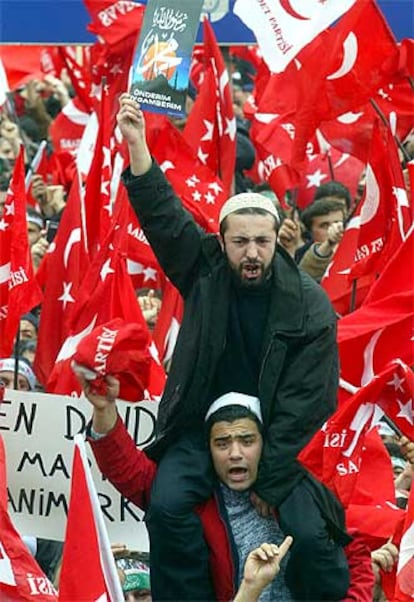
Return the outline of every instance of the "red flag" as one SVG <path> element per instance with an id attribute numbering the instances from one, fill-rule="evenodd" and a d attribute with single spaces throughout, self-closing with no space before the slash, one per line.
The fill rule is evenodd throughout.
<path id="1" fill-rule="evenodd" d="M 163 290 L 161 308 L 154 331 L 153 336 L 161 359 L 164 364 L 170 360 L 172 356 L 177 339 L 183 315 L 183 301 L 177 289 L 173 286 L 169 280 L 166 280 Z"/>
<path id="2" fill-rule="evenodd" d="M 167 120 L 165 120 L 155 139 L 155 143 L 150 143 L 151 151 L 187 210 L 191 212 L 195 219 L 207 232 L 218 232 L 218 219 L 221 206 L 227 198 L 224 183 L 216 177 L 208 166 L 200 164 L 192 150 L 183 138 L 182 133 Z M 157 122 L 159 126 L 159 116 Z"/>
<path id="3" fill-rule="evenodd" d="M 116 601 L 123 599 L 121 587 L 103 518 L 97 494 L 88 463 L 84 441 L 78 434 L 75 438 L 74 455 L 72 469 L 71 491 L 59 585 L 59 602 L 73 602 L 77 600 L 84 602 L 102 602 L 108 600 Z M 87 578 L 78 578 L 85 570 L 87 566 Z"/>
<path id="4" fill-rule="evenodd" d="M 124 219 L 121 215 L 119 221 L 116 220 L 104 243 L 98 252 L 83 279 L 82 286 L 79 291 L 72 319 L 71 329 L 57 356 L 56 363 L 48 382 L 48 391 L 69 394 L 73 392 L 80 392 L 80 386 L 71 368 L 71 360 L 81 340 L 90 333 L 97 326 L 118 317 L 128 322 L 143 324 L 143 328 L 147 328 L 136 298 L 126 267 L 126 258 L 127 240 Z M 150 338 L 148 349 L 153 359 L 151 363 L 149 389 L 147 397 L 157 397 L 161 394 L 165 381 L 165 374 Z M 126 212 L 128 205 L 118 206 L 122 212 Z"/>
<path id="5" fill-rule="evenodd" d="M 346 508 L 352 499 L 360 472 L 361 460 L 366 435 L 384 413 L 392 418 L 397 425 L 409 439 L 414 440 L 414 420 L 412 406 L 401 409 L 395 384 L 406 384 L 408 396 L 414 394 L 414 379 L 407 367 L 398 362 L 389 365 L 356 393 L 331 416 L 322 428 L 299 455 L 300 461 L 329 487 L 333 488 Z"/>
<path id="6" fill-rule="evenodd" d="M 414 597 L 414 488 L 412 485 L 410 493 L 408 504 L 399 551 L 399 556 L 397 569 L 396 586 L 394 602 L 411 602 Z"/>
<path id="7" fill-rule="evenodd" d="M 84 278 L 88 263 L 88 259 L 82 232 L 80 201 L 80 185 L 76 171 L 76 178 L 73 182 L 56 236 L 41 266 L 45 284 L 43 301 L 38 334 L 38 340 L 34 366 L 35 372 L 39 381 L 45 386 L 53 368 L 60 349 L 69 332 L 79 288 Z"/>
<path id="8" fill-rule="evenodd" d="M 105 375 L 111 375 L 117 378 L 120 383 L 119 398 L 128 401 L 142 400 L 149 383 L 149 375 L 152 358 L 148 349 L 149 337 L 149 331 L 145 328 L 143 323 L 126 323 L 118 317 L 105 324 L 101 324 L 79 342 L 73 358 L 75 373 L 86 368 L 87 379 L 92 381 L 94 389 L 104 394 L 106 390 Z"/>
<path id="9" fill-rule="evenodd" d="M 52 141 L 54 150 L 57 155 L 68 153 L 76 155 L 82 136 L 84 130 L 88 122 L 90 116 L 78 99 L 74 98 L 67 104 L 66 104 L 53 121 L 49 129 L 50 137 Z"/>
<path id="10" fill-rule="evenodd" d="M 0 598 L 2 602 L 22 602 L 36 599 L 40 602 L 50 602 L 57 601 L 57 592 L 42 571 L 14 527 L 7 511 L 6 464 L 3 440 L 0 435 Z"/>
<path id="11" fill-rule="evenodd" d="M 213 172 L 222 180 L 227 198 L 232 190 L 234 174 L 236 153 L 236 121 L 234 115 L 228 72 L 216 40 L 214 32 L 208 20 L 206 18 L 203 23 L 205 66 L 204 80 L 200 87 L 200 91 L 187 121 L 184 131 L 184 136 L 187 142 L 193 149 L 202 163 L 208 165 Z"/>
<path id="12" fill-rule="evenodd" d="M 84 3 L 92 19 L 92 23 L 88 25 L 88 30 L 95 34 L 104 40 L 106 44 L 113 45 L 122 40 L 132 35 L 136 37 L 141 26 L 145 7 L 143 5 L 133 1 L 127 1 L 120 3 L 113 0 L 84 0 Z"/>
<path id="13" fill-rule="evenodd" d="M 104 86 L 102 94 L 98 119 L 99 123 L 98 132 L 91 165 L 86 178 L 84 201 L 86 236 L 87 246 L 90 258 L 93 258 L 109 231 L 111 224 L 113 212 L 113 201 L 110 188 L 112 175 L 112 165 L 111 138 L 113 134 L 110 121 L 108 96 Z"/>
<path id="14" fill-rule="evenodd" d="M 366 171 L 366 187 L 358 212 L 360 219 L 360 226 L 356 252 L 350 275 L 351 280 L 369 272 L 379 272 L 405 238 L 412 220 L 396 144 L 388 129 L 377 122 L 373 134 L 368 164 Z"/>
<path id="15" fill-rule="evenodd" d="M 361 307 L 357 310 L 341 319 L 338 324 L 338 339 L 341 364 L 341 375 L 343 379 L 355 386 L 364 385 L 376 374 L 382 371 L 388 363 L 397 357 L 409 365 L 414 364 L 414 347 L 412 342 L 413 330 L 414 308 L 412 301 L 414 293 L 414 228 L 398 251 L 384 269 L 381 275 L 373 285 Z"/>
<path id="16" fill-rule="evenodd" d="M 76 59 L 72 50 L 64 46 L 58 46 L 58 51 L 62 62 L 66 68 L 77 97 L 82 104 L 86 112 L 92 112 L 91 86 L 91 77 L 89 71 L 89 65 L 81 65 Z"/>
<path id="17" fill-rule="evenodd" d="M 26 218 L 26 200 L 23 149 L 22 147 L 15 164 L 11 182 L 6 198 L 3 214 L 0 220 L 0 357 L 7 357 L 11 354 L 21 315 L 27 312 L 40 303 L 42 297 L 41 292 L 34 278 L 28 240 Z"/>

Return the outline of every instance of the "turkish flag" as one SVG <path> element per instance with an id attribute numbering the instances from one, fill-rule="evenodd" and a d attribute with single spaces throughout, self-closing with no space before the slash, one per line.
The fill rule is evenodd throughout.
<path id="1" fill-rule="evenodd" d="M 82 285 L 79 289 L 70 329 L 56 359 L 55 365 L 48 381 L 47 391 L 65 394 L 80 393 L 80 385 L 71 368 L 71 361 L 79 343 L 98 326 L 118 317 L 128 322 L 142 324 L 143 328 L 147 328 L 126 268 L 127 239 L 125 217 L 121 214 L 127 212 L 127 205 L 120 205 L 111 230 L 92 262 L 82 281 Z M 146 398 L 155 398 L 161 394 L 165 383 L 165 374 L 157 356 L 155 346 L 149 338 L 148 350 L 152 357 L 149 382 Z"/>
<path id="2" fill-rule="evenodd" d="M 81 436 L 77 435 L 74 442 L 74 454 L 72 467 L 70 500 L 69 504 L 59 585 L 59 602 L 73 602 L 77 600 L 84 602 L 97 602 L 109 600 L 123 600 L 123 595 L 102 513 L 86 454 L 85 444 Z M 87 569 L 87 578 L 78 578 Z"/>
<path id="3" fill-rule="evenodd" d="M 16 160 L 11 181 L 7 194 L 2 217 L 0 219 L 0 357 L 9 357 L 12 352 L 14 341 L 18 328 L 21 315 L 29 311 L 41 302 L 42 296 L 41 291 L 34 277 L 27 232 L 26 213 L 26 200 L 23 150 L 21 146 L 20 152 Z"/>
<path id="4" fill-rule="evenodd" d="M 376 374 L 382 371 L 388 363 L 397 357 L 409 365 L 414 364 L 414 348 L 412 343 L 414 312 L 413 298 L 414 292 L 414 229 L 386 266 L 369 291 L 361 307 L 352 313 L 340 319 L 338 325 L 338 339 L 341 364 L 341 375 L 343 379 L 355 386 L 365 385 Z"/>
<path id="5" fill-rule="evenodd" d="M 396 506 L 394 478 L 390 456 L 377 430 L 373 428 L 366 434 L 361 454 L 361 459 L 352 495 L 346 510 L 346 523 L 349 530 L 355 529 L 360 533 L 368 536 L 371 540 L 376 541 L 378 547 L 392 536 L 404 512 Z"/>
<path id="6" fill-rule="evenodd" d="M 84 278 L 88 264 L 88 260 L 81 222 L 80 184 L 77 173 L 71 188 L 56 236 L 41 265 L 37 276 L 44 280 L 44 299 L 40 318 L 37 347 L 34 365 L 34 369 L 39 381 L 45 387 L 54 366 L 56 358 L 63 343 L 69 333 L 79 288 Z"/>
<path id="7" fill-rule="evenodd" d="M 300 183 L 298 188 L 297 203 L 298 207 L 303 208 L 312 203 L 317 187 L 331 180 L 339 181 L 347 187 L 350 192 L 351 198 L 355 198 L 359 182 L 364 169 L 364 165 L 361 161 L 347 153 L 342 153 L 333 147 L 329 147 L 325 153 L 307 154 L 308 161 L 305 165 L 305 170 L 302 174 Z"/>
<path id="8" fill-rule="evenodd" d="M 5 454 L 3 441 L 0 436 L 0 598 L 2 602 L 23 602 L 35 599 L 41 602 L 57 602 L 57 592 L 42 571 L 14 527 L 7 511 L 6 466 Z"/>
<path id="9" fill-rule="evenodd" d="M 127 229 L 128 239 L 127 264 L 128 273 L 131 278 L 132 283 L 135 290 L 142 288 L 161 288 L 163 278 L 162 271 L 145 235 L 134 212 L 127 199 L 125 187 L 120 187 L 119 192 L 120 197 L 117 202 L 126 203 L 129 207 Z"/>
<path id="10" fill-rule="evenodd" d="M 113 170 L 111 146 L 111 139 L 113 135 L 110 119 L 110 113 L 109 98 L 105 88 L 103 88 L 98 115 L 98 131 L 91 164 L 85 183 L 84 206 L 86 234 L 86 239 L 89 256 L 92 260 L 109 231 L 111 226 L 116 195 L 111 193 L 111 183 Z"/>
<path id="11" fill-rule="evenodd" d="M 85 109 L 79 99 L 75 98 L 69 101 L 59 113 L 50 126 L 49 131 L 55 153 L 58 155 L 65 153 L 76 155 L 84 130 L 88 122 L 90 115 Z"/>
<path id="12" fill-rule="evenodd" d="M 223 183 L 225 193 L 228 197 L 232 193 L 236 154 L 236 122 L 233 109 L 233 104 L 228 73 L 223 57 L 217 43 L 213 29 L 209 22 L 206 18 L 203 23 L 204 56 L 205 66 L 204 78 L 197 97 L 184 129 L 184 137 L 188 144 L 192 147 L 200 161 L 206 165 L 220 178 Z"/>
<path id="13" fill-rule="evenodd" d="M 92 110 L 91 85 L 90 64 L 80 64 L 76 59 L 72 50 L 64 46 L 59 46 L 57 50 L 62 63 L 66 68 L 76 95 L 86 111 L 90 113 Z"/>
<path id="14" fill-rule="evenodd" d="M 355 259 L 351 268 L 350 279 L 357 278 L 364 274 L 381 270 L 405 238 L 412 221 L 411 212 L 405 188 L 401 166 L 395 141 L 387 128 L 378 120 L 374 128 L 366 174 L 366 184 L 365 191 L 358 210 L 360 225 Z"/>
<path id="15" fill-rule="evenodd" d="M 227 197 L 224 184 L 212 171 L 208 166 L 200 163 L 192 150 L 183 137 L 180 131 L 167 120 L 163 120 L 161 128 L 158 121 L 157 137 L 153 137 L 155 141 L 150 143 L 150 149 L 186 209 L 193 215 L 195 220 L 207 231 L 214 233 L 218 231 L 218 219 L 221 208 Z"/>
<path id="16" fill-rule="evenodd" d="M 403 386 L 408 398 L 414 394 L 414 378 L 407 367 L 400 362 L 395 362 L 390 364 L 367 384 L 361 388 L 329 418 L 322 428 L 298 456 L 299 460 L 324 483 L 335 491 L 346 508 L 355 494 L 367 433 L 377 424 L 379 419 L 384 413 L 391 418 L 409 439 L 414 440 L 414 421 L 412 405 L 400 402 L 401 394 L 397 388 Z M 355 498 L 360 499 L 361 495 Z"/>

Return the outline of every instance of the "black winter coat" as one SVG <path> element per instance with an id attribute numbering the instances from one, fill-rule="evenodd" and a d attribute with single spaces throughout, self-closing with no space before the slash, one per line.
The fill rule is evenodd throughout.
<path id="1" fill-rule="evenodd" d="M 305 473 L 296 456 L 335 409 L 338 380 L 338 364 L 335 314 L 325 293 L 307 274 L 301 272 L 287 253 L 280 248 L 275 255 L 271 298 L 258 387 L 264 421 L 264 446 L 255 491 L 272 506 L 278 506 Z M 187 429 L 202 429 L 205 414 L 211 401 L 208 396 L 216 365 L 225 346 L 230 289 L 230 269 L 217 238 L 202 231 L 182 205 L 155 161 L 148 173 L 135 178 L 127 168 L 123 175 L 129 198 L 147 238 L 164 271 L 183 296 L 185 306 L 184 315 L 164 393 L 160 402 L 155 441 L 145 452 L 157 462 L 169 444 Z"/>

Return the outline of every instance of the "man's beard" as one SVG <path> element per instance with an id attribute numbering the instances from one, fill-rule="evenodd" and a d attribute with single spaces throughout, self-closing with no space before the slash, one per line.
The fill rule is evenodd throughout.
<path id="1" fill-rule="evenodd" d="M 235 278 L 239 286 L 251 289 L 262 286 L 268 282 L 272 273 L 272 262 L 266 267 L 263 266 L 262 262 L 254 261 L 244 261 L 238 267 L 229 262 L 230 267 Z M 257 276 L 248 277 L 246 273 L 254 273 L 257 269 Z"/>

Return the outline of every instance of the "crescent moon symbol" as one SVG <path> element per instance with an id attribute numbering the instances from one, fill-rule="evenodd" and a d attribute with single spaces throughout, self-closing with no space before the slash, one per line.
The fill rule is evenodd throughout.
<path id="1" fill-rule="evenodd" d="M 336 118 L 339 123 L 345 124 L 349 124 L 354 123 L 364 114 L 363 112 L 355 113 L 351 111 L 343 114 Z"/>
<path id="2" fill-rule="evenodd" d="M 160 169 L 165 173 L 166 173 L 168 169 L 175 169 L 175 166 L 171 161 L 167 160 L 160 165 Z"/>
<path id="3" fill-rule="evenodd" d="M 65 268 L 67 268 L 68 264 L 69 256 L 73 245 L 81 241 L 81 228 L 76 228 L 71 231 L 71 232 L 66 243 L 63 256 L 64 264 Z"/>
<path id="4" fill-rule="evenodd" d="M 356 37 L 354 33 L 350 32 L 346 38 L 343 43 L 343 58 L 342 63 L 338 70 L 326 77 L 327 80 L 333 80 L 342 77 L 348 73 L 353 67 L 356 61 L 358 54 L 358 42 Z"/>
<path id="5" fill-rule="evenodd" d="M 366 171 L 366 194 L 361 209 L 360 216 L 361 220 L 359 224 L 363 225 L 371 221 L 376 216 L 380 202 L 380 192 L 377 180 L 370 164 L 368 164 Z"/>
<path id="6" fill-rule="evenodd" d="M 290 0 L 280 0 L 280 4 L 285 11 L 291 16 L 294 18 L 301 20 L 310 20 L 310 18 L 302 15 L 295 11 L 291 5 Z"/>
<path id="7" fill-rule="evenodd" d="M 378 340 L 382 333 L 384 329 L 379 329 L 381 330 L 376 331 L 369 341 L 364 351 L 363 357 L 364 359 L 364 365 L 363 372 L 361 378 L 361 386 L 365 386 L 373 379 L 375 375 L 373 362 L 373 358 L 376 345 Z"/>

